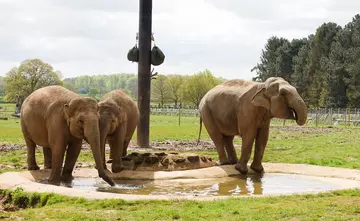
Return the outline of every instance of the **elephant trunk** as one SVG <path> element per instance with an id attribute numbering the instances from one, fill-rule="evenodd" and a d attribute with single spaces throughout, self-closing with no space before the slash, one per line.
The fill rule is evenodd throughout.
<path id="1" fill-rule="evenodd" d="M 105 159 L 105 152 L 106 138 L 110 130 L 109 124 L 106 119 L 100 117 L 99 125 L 100 131 L 100 143 L 101 153 L 104 166 L 106 164 Z"/>
<path id="2" fill-rule="evenodd" d="M 307 108 L 305 103 L 303 99 L 297 94 L 295 94 L 292 98 L 289 105 L 294 111 L 297 124 L 301 126 L 305 124 L 307 119 Z"/>
<path id="3" fill-rule="evenodd" d="M 113 181 L 105 174 L 105 170 L 104 170 L 101 152 L 100 145 L 99 121 L 97 117 L 92 118 L 94 119 L 89 119 L 84 126 L 84 134 L 88 141 L 90 145 L 98 172 L 99 176 L 100 177 L 110 185 L 113 186 L 115 185 Z"/>

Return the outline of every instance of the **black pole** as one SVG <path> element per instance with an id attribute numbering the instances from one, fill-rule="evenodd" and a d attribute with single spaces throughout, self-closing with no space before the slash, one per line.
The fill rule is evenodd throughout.
<path id="1" fill-rule="evenodd" d="M 152 0 L 139 0 L 139 51 L 138 74 L 138 106 L 140 114 L 140 119 L 137 128 L 137 142 L 139 146 L 145 148 L 150 147 L 149 142 L 150 104 L 150 95 L 151 75 L 150 71 L 151 67 L 150 59 L 151 49 L 152 18 Z"/>

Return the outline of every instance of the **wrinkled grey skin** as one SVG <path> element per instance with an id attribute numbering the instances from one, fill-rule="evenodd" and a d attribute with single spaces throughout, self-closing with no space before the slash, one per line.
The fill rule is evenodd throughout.
<path id="1" fill-rule="evenodd" d="M 304 125 L 307 118 L 307 109 L 305 103 L 298 93 L 296 89 L 283 79 L 279 77 L 272 77 L 263 82 L 257 82 L 241 80 L 233 80 L 227 81 L 211 89 L 202 99 L 199 106 L 200 117 L 200 121 L 203 121 L 207 131 L 216 146 L 219 157 L 220 164 L 236 164 L 236 169 L 245 175 L 248 171 L 247 164 L 250 158 L 254 141 L 255 141 L 255 152 L 253 161 L 250 168 L 259 173 L 263 172 L 263 167 L 261 163 L 269 134 L 270 121 L 273 117 L 284 119 L 296 119 L 297 125 Z M 241 156 L 239 162 L 233 144 L 233 139 L 237 135 L 242 136 Z M 200 127 L 199 138 L 201 132 Z"/>
<path id="2" fill-rule="evenodd" d="M 113 90 L 102 97 L 99 102 L 99 109 L 100 119 L 99 123 L 101 148 L 104 167 L 106 169 L 105 158 L 105 147 L 106 139 L 110 147 L 110 157 L 112 160 L 112 172 L 115 173 L 121 172 L 124 168 L 122 162 L 122 157 L 126 155 L 128 146 L 138 123 L 139 119 L 139 113 L 137 105 L 132 99 L 132 98 L 120 90 Z"/>
<path id="3" fill-rule="evenodd" d="M 51 173 L 48 182 L 54 184 L 58 184 L 62 180 L 67 181 L 72 179 L 72 172 L 80 151 L 82 144 L 82 140 L 85 139 L 89 142 L 100 177 L 113 186 L 114 182 L 106 175 L 102 163 L 100 147 L 100 136 L 98 122 L 99 122 L 98 107 L 96 100 L 87 97 L 83 97 L 61 86 L 48 86 L 39 89 L 30 94 L 24 101 L 21 108 L 21 127 L 28 151 L 27 156 L 28 170 L 38 170 L 39 168 L 36 162 L 35 155 L 35 151 L 36 145 L 42 146 L 44 150 L 45 168 L 51 168 Z M 66 156 L 64 167 L 62 170 L 65 150 Z"/>

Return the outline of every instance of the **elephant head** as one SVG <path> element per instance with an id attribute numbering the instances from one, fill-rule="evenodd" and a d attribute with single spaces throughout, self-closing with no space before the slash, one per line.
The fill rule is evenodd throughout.
<path id="1" fill-rule="evenodd" d="M 111 100 L 104 100 L 106 101 L 101 101 L 97 104 L 99 104 L 99 110 L 100 118 L 99 123 L 100 131 L 100 135 L 101 149 L 105 148 L 106 137 L 111 134 L 115 132 L 115 131 L 121 123 L 125 121 L 125 116 L 124 112 L 121 107 L 119 107 L 116 103 Z"/>
<path id="2" fill-rule="evenodd" d="M 99 122 L 98 105 L 96 100 L 92 98 L 83 97 L 72 99 L 69 103 L 64 105 L 64 112 L 65 118 L 69 127 L 70 133 L 74 136 L 79 139 L 85 139 L 90 145 L 99 175 L 103 179 L 112 186 L 114 186 L 114 182 L 106 175 L 104 170 L 101 157 L 100 142 Z"/>
<path id="3" fill-rule="evenodd" d="M 260 83 L 255 94 L 252 99 L 252 104 L 256 106 L 260 106 L 266 108 L 274 117 L 284 119 L 295 119 L 298 125 L 304 125 L 307 119 L 307 109 L 306 105 L 304 101 L 297 92 L 296 88 L 291 85 L 281 77 L 269 77 L 264 83 Z"/>

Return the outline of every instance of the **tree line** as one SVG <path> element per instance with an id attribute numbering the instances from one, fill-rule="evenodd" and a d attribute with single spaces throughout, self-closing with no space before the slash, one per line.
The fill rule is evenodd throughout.
<path id="1" fill-rule="evenodd" d="M 27 96 L 37 89 L 50 85 L 61 85 L 77 93 L 100 99 L 102 95 L 112 90 L 120 89 L 131 96 L 135 100 L 137 100 L 138 84 L 137 74 L 116 74 L 104 75 L 82 76 L 71 78 L 66 78 L 61 81 L 62 73 L 58 71 L 54 71 L 52 66 L 39 59 L 30 59 L 24 61 L 17 67 L 13 67 L 5 76 L 0 78 L 0 95 L 5 95 L 5 101 L 12 102 L 16 101 L 16 97 L 19 96 L 20 100 L 24 100 Z M 201 99 L 207 91 L 226 79 L 216 78 L 208 69 L 191 75 L 167 75 L 160 74 L 155 76 L 151 81 L 151 96 L 152 102 L 158 104 L 161 108 L 166 104 L 172 104 L 178 107 L 183 104 L 191 105 L 198 107 Z"/>
<path id="2" fill-rule="evenodd" d="M 360 15 L 358 14 L 353 17 L 351 22 L 348 23 L 343 27 L 333 22 L 324 23 L 317 29 L 315 33 L 303 38 L 289 40 L 285 38 L 274 36 L 269 38 L 261 54 L 260 61 L 251 71 L 256 71 L 256 77 L 252 80 L 259 81 L 263 81 L 269 77 L 274 76 L 280 76 L 295 86 L 310 108 L 311 107 L 340 108 L 350 107 L 355 108 L 360 108 Z"/>

